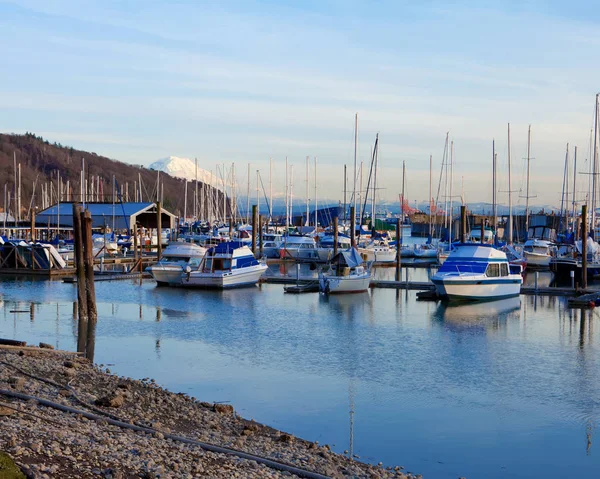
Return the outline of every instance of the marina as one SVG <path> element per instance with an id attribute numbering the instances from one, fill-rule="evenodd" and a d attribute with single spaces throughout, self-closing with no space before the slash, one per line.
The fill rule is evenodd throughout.
<path id="1" fill-rule="evenodd" d="M 227 291 L 203 291 L 156 287 L 154 280 L 97 283 L 96 290 L 98 301 L 95 360 L 120 375 L 153 378 L 162 386 L 212 401 L 232 403 L 240 414 L 304 438 L 329 444 L 337 452 L 351 451 L 362 460 L 404 465 L 405 469 L 431 477 L 561 477 L 567 476 L 587 477 L 600 466 L 593 442 L 598 416 L 598 334 L 596 310 L 569 309 L 565 299 L 557 296 L 524 296 L 498 301 L 454 306 L 417 300 L 415 292 L 373 288 L 368 293 L 334 296 L 320 294 L 286 295 L 281 285 L 272 284 Z M 32 342 L 48 342 L 59 349 L 76 350 L 76 294 L 73 286 L 59 281 L 3 280 L 0 285 L 3 300 L 0 312 L 2 335 Z M 408 276 L 417 278 L 427 274 L 424 269 L 412 269 Z M 544 460 L 551 449 L 553 461 Z M 24 309 L 30 314 L 10 313 Z M 470 461 L 456 460 L 467 455 Z"/>

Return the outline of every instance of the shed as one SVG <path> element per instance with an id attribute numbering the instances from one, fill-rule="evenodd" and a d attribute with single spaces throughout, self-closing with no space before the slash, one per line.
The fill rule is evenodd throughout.
<path id="1" fill-rule="evenodd" d="M 92 219 L 92 228 L 103 228 L 107 226 L 115 230 L 132 230 L 135 223 L 142 227 L 152 229 L 157 227 L 157 204 L 148 202 L 136 202 L 132 203 L 86 203 L 84 208 L 90 211 Z M 36 225 L 41 226 L 60 227 L 65 229 L 72 228 L 73 203 L 68 202 L 54 205 L 36 214 Z M 171 228 L 176 228 L 176 216 L 162 208 L 161 215 L 161 229 Z"/>

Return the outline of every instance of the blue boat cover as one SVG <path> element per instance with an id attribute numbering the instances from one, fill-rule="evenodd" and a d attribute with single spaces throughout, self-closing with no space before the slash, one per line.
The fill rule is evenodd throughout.
<path id="1" fill-rule="evenodd" d="M 351 249 L 339 252 L 337 255 L 332 258 L 331 263 L 337 264 L 344 265 L 348 267 L 355 267 L 360 265 L 364 262 L 360 254 L 356 248 L 351 248 Z"/>

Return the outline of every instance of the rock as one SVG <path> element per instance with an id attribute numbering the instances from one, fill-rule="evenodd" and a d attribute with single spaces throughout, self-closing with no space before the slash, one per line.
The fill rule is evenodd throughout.
<path id="1" fill-rule="evenodd" d="M 220 414 L 232 415 L 234 413 L 234 409 L 232 405 L 224 404 L 214 404 L 214 411 Z"/>
<path id="2" fill-rule="evenodd" d="M 94 404 L 105 407 L 117 408 L 121 407 L 124 403 L 124 397 L 119 394 L 113 394 L 97 399 Z"/>
<path id="3" fill-rule="evenodd" d="M 16 413 L 17 412 L 13 409 L 8 408 L 6 407 L 0 406 L 0 416 L 10 416 Z"/>
<path id="4" fill-rule="evenodd" d="M 8 381 L 14 389 L 21 390 L 24 388 L 25 384 L 25 379 L 21 377 L 17 377 L 13 376 L 14 377 L 10 377 Z"/>
<path id="5" fill-rule="evenodd" d="M 75 363 L 71 362 L 73 361 L 64 361 L 63 365 L 67 368 L 73 368 L 75 367 Z"/>
<path id="6" fill-rule="evenodd" d="M 295 438 L 291 435 L 284 433 L 279 436 L 278 441 L 281 442 L 286 443 L 290 443 L 294 442 Z"/>
<path id="7" fill-rule="evenodd" d="M 64 397 L 68 397 L 72 396 L 72 392 L 66 389 L 62 389 L 58 391 L 59 396 Z"/>
<path id="8" fill-rule="evenodd" d="M 2 478 L 13 479 L 26 479 L 26 477 L 8 454 L 0 451 L 0 470 Z"/>
<path id="9" fill-rule="evenodd" d="M 40 342 L 39 345 L 40 348 L 45 349 L 55 349 L 53 345 L 46 343 Z"/>

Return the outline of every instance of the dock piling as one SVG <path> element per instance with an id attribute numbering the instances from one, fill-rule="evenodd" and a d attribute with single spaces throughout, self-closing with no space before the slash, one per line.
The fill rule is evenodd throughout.
<path id="1" fill-rule="evenodd" d="M 582 233 L 581 237 L 582 245 L 582 287 L 584 290 L 587 289 L 587 240 L 588 236 L 587 213 L 587 205 L 584 204 L 582 207 L 582 219 L 581 217 L 582 225 Z"/>
<path id="2" fill-rule="evenodd" d="M 355 232 L 356 226 L 355 207 L 351 205 L 350 210 L 350 227 L 351 231 L 350 232 L 351 244 L 355 249 L 356 245 Z"/>
<path id="3" fill-rule="evenodd" d="M 466 237 L 466 206 L 462 205 L 461 207 L 460 214 L 460 241 L 461 243 L 465 243 Z"/>
<path id="4" fill-rule="evenodd" d="M 333 218 L 333 235 L 334 245 L 333 252 L 334 256 L 337 255 L 338 249 L 338 217 L 336 216 L 334 217 Z"/>
<path id="5" fill-rule="evenodd" d="M 396 222 L 396 250 L 395 280 L 400 282 L 401 268 L 401 242 L 402 238 L 400 218 L 398 218 Z"/>
<path id="6" fill-rule="evenodd" d="M 92 220 L 90 211 L 87 210 L 81 214 L 81 227 L 83 242 L 83 249 L 85 276 L 85 285 L 87 305 L 87 332 L 86 357 L 93 362 L 94 354 L 95 330 L 97 318 L 97 314 L 94 277 L 94 262 L 92 234 Z"/>
<path id="7" fill-rule="evenodd" d="M 73 228 L 74 238 L 75 262 L 77 281 L 77 297 L 78 319 L 78 335 L 77 352 L 85 352 L 87 333 L 87 301 L 85 287 L 85 274 L 84 265 L 83 242 L 81 223 L 81 206 L 74 203 L 72 208 L 73 214 Z"/>
<path id="8" fill-rule="evenodd" d="M 257 243 L 256 238 L 257 240 L 256 234 L 257 236 L 257 205 L 252 205 L 252 251 L 255 256 L 257 251 L 256 249 Z"/>
<path id="9" fill-rule="evenodd" d="M 162 254 L 162 208 L 161 203 L 159 200 L 156 204 L 157 214 L 157 260 L 160 261 Z"/>

